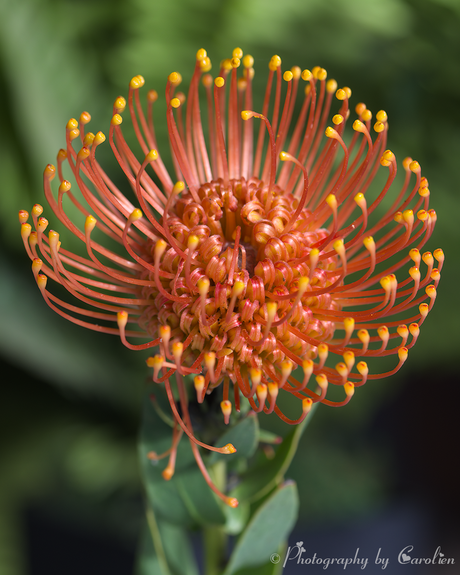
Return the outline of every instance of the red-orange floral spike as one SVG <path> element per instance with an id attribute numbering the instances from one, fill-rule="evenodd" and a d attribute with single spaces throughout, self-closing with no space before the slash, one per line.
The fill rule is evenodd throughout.
<path id="1" fill-rule="evenodd" d="M 158 92 L 149 89 L 145 114 L 140 97 L 145 81 L 139 74 L 130 81 L 128 96 L 115 99 L 107 140 L 132 192 L 128 194 L 104 170 L 95 155 L 107 137 L 101 132 L 85 132 L 92 116 L 85 112 L 65 125 L 66 146 L 57 154 L 57 169 L 50 164 L 44 169 L 44 192 L 51 209 L 64 226 L 86 244 L 86 254 L 77 255 L 65 249 L 55 231 L 45 233 L 48 223 L 39 204 L 31 209 L 34 232 L 25 209 L 18 212 L 22 238 L 39 288 L 47 304 L 63 317 L 86 328 L 118 335 L 125 346 L 137 350 L 159 347 L 158 353 L 146 361 L 153 370 L 153 380 L 166 388 L 174 420 L 172 448 L 154 459 L 170 455 L 164 478 L 173 477 L 177 447 L 184 432 L 190 440 L 198 465 L 211 488 L 231 507 L 238 503 L 217 490 L 203 464 L 198 445 L 223 453 L 235 452 L 234 446 L 210 447 L 195 438 L 189 415 L 185 376 L 192 376 L 198 403 L 217 392 L 225 424 L 240 411 L 240 395 L 246 397 L 254 411 L 274 412 L 287 423 L 300 423 L 315 402 L 345 406 L 358 386 L 395 373 L 405 361 L 435 300 L 444 260 L 443 251 L 422 252 L 436 224 L 436 212 L 429 208 L 430 189 L 418 162 L 405 157 L 400 182 L 396 157 L 387 147 L 388 117 L 383 109 L 374 114 L 361 102 L 354 107 L 357 117 L 351 120 L 350 87 L 339 88 L 322 67 L 302 71 L 297 65 L 283 74 L 279 55 L 271 57 L 264 99 L 253 101 L 254 59 L 236 47 L 230 58 L 223 60 L 214 78 L 210 75 L 211 61 L 204 49 L 198 50 L 188 95 L 176 91 L 183 78 L 177 71 L 168 75 L 165 93 L 169 145 L 160 146 L 156 139 L 153 118 Z M 299 412 L 288 418 L 276 404 L 280 390 L 299 398 Z M 138 155 L 125 139 L 121 125 L 127 108 L 142 154 Z M 392 368 L 384 373 L 372 372 L 372 357 L 396 357 Z M 75 300 L 72 304 L 55 296 L 50 285 L 60 282 Z M 326 397 L 332 384 L 343 387 L 343 399 L 332 401 Z M 82 216 L 74 222 L 66 213 L 69 199 Z M 179 414 L 170 379 L 174 374 L 181 405 Z M 175 174 L 166 168 L 170 146 Z M 55 195 L 51 183 L 57 174 L 60 184 Z M 201 110 L 206 106 L 207 128 L 202 125 Z M 298 116 L 294 114 L 299 93 L 302 101 Z M 144 343 L 132 344 L 132 338 L 144 338 Z M 305 90 L 297 90 L 300 82 L 307 82 Z M 379 205 L 389 198 L 387 211 Z"/>

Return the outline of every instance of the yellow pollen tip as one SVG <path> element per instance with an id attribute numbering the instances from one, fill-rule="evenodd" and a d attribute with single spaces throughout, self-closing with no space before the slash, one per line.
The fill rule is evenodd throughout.
<path id="1" fill-rule="evenodd" d="M 53 230 L 50 230 L 48 234 L 49 243 L 51 247 L 56 248 L 58 248 L 57 247 L 59 240 L 59 233 Z"/>
<path id="2" fill-rule="evenodd" d="M 426 287 L 425 292 L 430 299 L 434 299 L 436 296 L 436 288 L 434 285 L 430 285 Z"/>
<path id="3" fill-rule="evenodd" d="M 210 284 L 210 283 L 209 279 L 205 278 L 201 278 L 197 283 L 198 289 L 201 296 L 206 296 L 209 290 Z"/>
<path id="4" fill-rule="evenodd" d="M 443 250 L 441 248 L 437 248 L 433 253 L 434 256 L 437 261 L 441 263 L 442 262 L 443 262 L 445 257 L 444 254 Z"/>
<path id="5" fill-rule="evenodd" d="M 417 213 L 417 217 L 420 221 L 425 222 L 430 217 L 427 211 L 425 210 L 419 210 Z"/>
<path id="6" fill-rule="evenodd" d="M 204 376 L 200 375 L 196 375 L 194 379 L 194 384 L 195 390 L 199 393 L 201 393 L 203 391 L 205 383 L 205 379 Z"/>
<path id="7" fill-rule="evenodd" d="M 369 333 L 367 329 L 360 329 L 357 334 L 358 336 L 358 337 L 362 343 L 367 343 L 370 341 L 370 337 Z"/>
<path id="8" fill-rule="evenodd" d="M 239 59 L 243 58 L 243 52 L 241 48 L 237 47 L 233 50 L 232 55 L 233 58 L 237 58 Z"/>
<path id="9" fill-rule="evenodd" d="M 123 329 L 126 325 L 128 320 L 128 313 L 125 311 L 121 311 L 117 313 L 117 322 L 119 329 Z"/>
<path id="10" fill-rule="evenodd" d="M 311 398 L 304 398 L 302 401 L 302 409 L 304 413 L 308 413 L 311 410 L 313 403 Z"/>
<path id="11" fill-rule="evenodd" d="M 246 54 L 248 55 L 244 56 L 242 62 L 243 62 L 243 66 L 247 69 L 252 68 L 254 64 L 254 58 L 250 55 Z"/>
<path id="12" fill-rule="evenodd" d="M 268 302 L 266 305 L 267 313 L 267 318 L 272 322 L 276 314 L 278 306 L 276 302 Z"/>
<path id="13" fill-rule="evenodd" d="M 269 69 L 273 71 L 277 71 L 275 70 L 280 67 L 282 62 L 280 57 L 278 55 L 274 55 L 271 59 L 269 65 Z"/>
<path id="14" fill-rule="evenodd" d="M 227 443 L 222 449 L 221 447 L 222 453 L 229 454 L 236 453 L 237 450 L 236 449 L 231 443 Z M 237 507 L 236 506 L 238 505 L 238 501 L 234 498 L 228 498 L 236 502 L 236 504 L 231 506 Z"/>
<path id="15" fill-rule="evenodd" d="M 240 66 L 241 62 L 239 58 L 235 58 L 235 57 L 231 59 L 231 64 L 232 68 L 238 68 Z"/>
<path id="16" fill-rule="evenodd" d="M 293 81 L 292 80 L 294 76 L 292 72 L 290 71 L 285 71 L 283 75 L 283 79 L 287 82 Z"/>
<path id="17" fill-rule="evenodd" d="M 161 239 L 160 239 L 156 241 L 154 253 L 155 253 L 155 258 L 156 258 L 160 259 L 166 249 L 167 245 L 165 241 Z"/>
<path id="18" fill-rule="evenodd" d="M 416 161 L 412 161 L 409 165 L 409 169 L 414 173 L 420 172 L 421 169 L 419 163 Z"/>
<path id="19" fill-rule="evenodd" d="M 200 61 L 207 57 L 207 53 L 205 49 L 202 48 L 198 50 L 196 54 L 196 60 L 199 61 Z"/>
<path id="20" fill-rule="evenodd" d="M 409 327 L 409 331 L 413 337 L 418 337 L 420 330 L 419 325 L 416 323 L 411 323 Z"/>
<path id="21" fill-rule="evenodd" d="M 313 76 L 311 71 L 307 69 L 304 69 L 301 74 L 301 78 L 305 81 L 309 81 L 311 80 Z"/>
<path id="22" fill-rule="evenodd" d="M 242 294 L 244 290 L 245 286 L 244 287 L 244 282 L 237 280 L 234 284 L 232 290 L 232 296 L 238 296 Z"/>
<path id="23" fill-rule="evenodd" d="M 174 341 L 176 342 L 173 342 L 171 347 L 172 353 L 176 361 L 180 360 L 181 357 L 183 352 L 183 343 L 179 341 Z"/>
<path id="24" fill-rule="evenodd" d="M 366 206 L 366 202 L 365 197 L 363 193 L 359 192 L 359 193 L 355 195 L 354 200 L 356 204 L 360 207 L 365 208 Z"/>
<path id="25" fill-rule="evenodd" d="M 67 122 L 66 127 L 66 129 L 70 131 L 77 129 L 79 124 L 78 125 L 78 121 L 74 118 L 72 118 Z"/>
<path id="26" fill-rule="evenodd" d="M 281 151 L 279 155 L 280 162 L 281 161 L 288 161 L 291 155 L 284 151 Z"/>
<path id="27" fill-rule="evenodd" d="M 291 360 L 287 359 L 281 362 L 281 369 L 283 377 L 288 377 L 291 373 L 293 368 L 293 364 Z"/>
<path id="28" fill-rule="evenodd" d="M 369 370 L 368 367 L 367 363 L 363 361 L 360 361 L 356 366 L 357 369 L 361 376 L 367 376 Z"/>
<path id="29" fill-rule="evenodd" d="M 327 137 L 336 139 L 338 136 L 338 134 L 336 130 L 329 126 L 328 126 L 325 131 L 326 138 Z"/>
<path id="30" fill-rule="evenodd" d="M 310 282 L 309 278 L 305 276 L 301 276 L 298 281 L 298 290 L 303 294 L 307 289 Z"/>
<path id="31" fill-rule="evenodd" d="M 216 355 L 214 352 L 210 351 L 204 354 L 204 362 L 207 369 L 213 369 L 216 359 Z"/>
<path id="32" fill-rule="evenodd" d="M 40 290 L 42 291 L 46 289 L 47 281 L 47 276 L 44 276 L 46 275 L 40 273 L 40 274 L 37 275 L 37 284 Z"/>
<path id="33" fill-rule="evenodd" d="M 178 194 L 184 190 L 185 188 L 185 183 L 182 181 L 177 181 L 173 187 L 172 193 L 177 194 Z"/>
<path id="34" fill-rule="evenodd" d="M 301 68 L 298 66 L 293 66 L 291 69 L 292 74 L 294 79 L 297 80 L 301 77 Z"/>
<path id="35" fill-rule="evenodd" d="M 78 138 L 80 134 L 80 130 L 78 129 L 74 129 L 69 132 L 69 139 L 72 141 L 77 138 Z"/>
<path id="36" fill-rule="evenodd" d="M 129 84 L 129 87 L 134 90 L 136 90 L 140 88 L 145 84 L 145 80 L 144 79 L 141 75 L 137 75 L 132 78 Z"/>
<path id="37" fill-rule="evenodd" d="M 336 93 L 337 87 L 338 85 L 336 80 L 335 79 L 331 79 L 327 81 L 326 85 L 326 89 L 328 93 L 333 94 L 335 91 Z"/>
<path id="38" fill-rule="evenodd" d="M 160 369 L 162 366 L 164 362 L 164 357 L 160 355 L 156 355 L 148 358 L 146 361 L 148 367 Z"/>
<path id="39" fill-rule="evenodd" d="M 317 383 L 320 387 L 322 389 L 327 388 L 328 384 L 328 380 L 326 375 L 324 373 L 320 373 L 315 378 Z"/>
<path id="40" fill-rule="evenodd" d="M 327 77 L 327 71 L 323 68 L 319 68 L 316 72 L 315 76 L 317 80 L 324 81 Z"/>
<path id="41" fill-rule="evenodd" d="M 117 98 L 114 103 L 114 109 L 118 112 L 122 113 L 124 110 L 126 106 L 126 101 L 124 97 L 121 96 Z"/>
<path id="42" fill-rule="evenodd" d="M 244 121 L 246 121 L 255 116 L 254 112 L 246 110 L 241 112 L 241 116 Z"/>
<path id="43" fill-rule="evenodd" d="M 388 119 L 387 113 L 383 110 L 380 110 L 376 115 L 376 119 L 380 122 L 386 122 Z"/>
<path id="44" fill-rule="evenodd" d="M 159 334 L 162 339 L 166 339 L 167 338 L 169 339 L 171 333 L 171 329 L 169 325 L 161 325 L 159 328 Z"/>
<path id="45" fill-rule="evenodd" d="M 71 184 L 69 181 L 65 180 L 63 180 L 60 185 L 59 188 L 59 193 L 64 193 L 68 192 L 71 188 Z"/>
<path id="46" fill-rule="evenodd" d="M 88 147 L 84 146 L 79 151 L 77 155 L 78 159 L 79 159 L 82 161 L 89 157 L 90 153 L 90 149 Z"/>
<path id="47" fill-rule="evenodd" d="M 326 198 L 325 200 L 329 207 L 333 210 L 335 210 L 337 207 L 337 200 L 335 195 L 333 194 L 329 194 Z"/>
<path id="48" fill-rule="evenodd" d="M 196 250 L 197 247 L 199 243 L 199 239 L 198 236 L 192 234 L 188 237 L 187 244 L 188 249 L 192 251 Z"/>
<path id="49" fill-rule="evenodd" d="M 157 160 L 158 156 L 158 151 L 155 149 L 151 149 L 147 155 L 146 154 L 145 161 L 150 162 Z"/>
<path id="50" fill-rule="evenodd" d="M 90 232 L 93 230 L 97 223 L 97 221 L 92 215 L 88 215 L 85 221 L 85 231 L 89 231 Z"/>
<path id="51" fill-rule="evenodd" d="M 114 126 L 120 126 L 123 120 L 121 115 L 117 113 L 117 114 L 114 115 L 111 120 L 111 124 Z"/>
<path id="52" fill-rule="evenodd" d="M 381 122 L 376 122 L 374 125 L 374 131 L 377 133 L 383 132 L 385 129 L 385 124 Z"/>
<path id="53" fill-rule="evenodd" d="M 333 247 L 336 252 L 340 255 L 345 252 L 344 243 L 343 239 L 338 239 L 333 243 Z"/>
<path id="54" fill-rule="evenodd" d="M 26 240 L 30 235 L 32 231 L 32 227 L 31 225 L 27 223 L 23 223 L 22 225 L 21 223 L 21 234 L 22 238 Z"/>
<path id="55" fill-rule="evenodd" d="M 81 124 L 85 125 L 91 121 L 91 115 L 87 112 L 85 111 L 81 113 L 79 120 Z"/>
<path id="56" fill-rule="evenodd" d="M 25 224 L 27 221 L 29 217 L 29 213 L 25 210 L 20 210 L 19 213 L 19 223 L 21 224 Z"/>
<path id="57" fill-rule="evenodd" d="M 176 97 L 170 100 L 170 105 L 174 108 L 179 108 L 181 104 L 180 99 Z"/>
<path id="58" fill-rule="evenodd" d="M 129 217 L 129 219 L 132 221 L 130 222 L 134 222 L 142 218 L 143 214 L 141 210 L 138 208 L 137 208 L 133 210 Z"/>
<path id="59" fill-rule="evenodd" d="M 346 331 L 351 331 L 353 330 L 355 325 L 355 321 L 353 317 L 347 317 L 349 318 L 344 318 L 343 323 L 344 323 L 344 327 Z"/>
<path id="60" fill-rule="evenodd" d="M 225 81 L 223 77 L 219 76 L 215 78 L 214 83 L 219 89 L 225 85 Z"/>
<path id="61" fill-rule="evenodd" d="M 221 63 L 221 67 L 225 70 L 229 71 L 232 69 L 231 60 L 232 59 L 224 59 Z"/>
<path id="62" fill-rule="evenodd" d="M 85 134 L 83 144 L 86 147 L 88 147 L 92 145 L 94 141 L 95 137 L 95 135 L 91 132 L 89 132 Z"/>
<path id="63" fill-rule="evenodd" d="M 48 164 L 45 168 L 44 173 L 44 175 L 47 179 L 52 180 L 55 176 L 56 172 L 56 168 L 52 164 Z"/>
<path id="64" fill-rule="evenodd" d="M 359 120 L 355 120 L 352 127 L 355 131 L 360 132 L 362 133 L 366 131 L 366 127 L 365 127 L 364 123 Z"/>
<path id="65" fill-rule="evenodd" d="M 397 332 L 400 337 L 407 337 L 407 336 L 409 332 L 407 325 L 403 324 L 397 327 Z"/>
<path id="66" fill-rule="evenodd" d="M 230 416 L 232 409 L 232 405 L 230 401 L 228 400 L 223 400 L 220 404 L 221 409 L 224 416 Z"/>
<path id="67" fill-rule="evenodd" d="M 181 74 L 180 74 L 177 72 L 172 72 L 168 77 L 169 82 L 174 85 L 177 85 L 181 83 L 182 79 Z"/>
<path id="68" fill-rule="evenodd" d="M 403 362 L 407 359 L 408 355 L 408 350 L 406 347 L 402 347 L 398 349 L 398 356 L 400 361 Z"/>
<path id="69" fill-rule="evenodd" d="M 147 94 L 147 98 L 148 102 L 153 103 L 158 99 L 158 94 L 156 90 L 152 89 L 150 90 L 149 90 Z"/>
<path id="70" fill-rule="evenodd" d="M 102 143 L 106 140 L 106 137 L 103 132 L 99 131 L 95 136 L 93 144 L 96 146 Z"/>
<path id="71" fill-rule="evenodd" d="M 347 99 L 347 95 L 344 89 L 338 89 L 336 92 L 336 98 L 341 101 Z"/>
<path id="72" fill-rule="evenodd" d="M 256 368 L 250 368 L 249 371 L 250 376 L 252 381 L 255 386 L 259 385 L 261 380 L 262 375 L 262 371 L 260 369 Z"/>
<path id="73" fill-rule="evenodd" d="M 344 117 L 340 114 L 337 114 L 333 116 L 332 120 L 335 125 L 339 125 L 344 121 Z"/>
<path id="74" fill-rule="evenodd" d="M 426 317 L 429 311 L 429 307 L 427 303 L 421 303 L 419 307 L 419 311 L 421 315 L 423 318 Z"/>
<path id="75" fill-rule="evenodd" d="M 302 361 L 302 368 L 304 372 L 304 374 L 309 375 L 313 372 L 314 364 L 312 360 L 311 359 L 307 359 Z"/>
<path id="76" fill-rule="evenodd" d="M 349 397 L 353 396 L 355 388 L 354 384 L 351 382 L 347 381 L 344 385 L 344 390 L 347 396 Z"/>

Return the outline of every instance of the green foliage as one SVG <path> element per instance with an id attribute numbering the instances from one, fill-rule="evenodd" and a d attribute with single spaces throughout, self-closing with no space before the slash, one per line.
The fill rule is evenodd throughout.
<path id="1" fill-rule="evenodd" d="M 272 553 L 277 550 L 280 545 L 287 537 L 294 525 L 297 517 L 299 503 L 297 489 L 294 483 L 290 482 L 282 485 L 257 509 L 237 543 L 224 575 L 233 575 L 239 568 L 257 566 L 266 563 Z"/>

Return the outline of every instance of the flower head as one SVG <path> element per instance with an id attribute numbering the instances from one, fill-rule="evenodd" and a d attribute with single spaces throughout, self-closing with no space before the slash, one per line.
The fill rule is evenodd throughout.
<path id="1" fill-rule="evenodd" d="M 274 412 L 288 423 L 302 422 L 314 402 L 343 406 L 366 380 L 388 377 L 402 366 L 433 303 L 444 257 L 442 251 L 419 253 L 433 231 L 437 214 L 428 208 L 430 192 L 417 161 L 403 159 L 404 177 L 398 183 L 396 156 L 387 148 L 388 118 L 383 109 L 374 116 L 362 102 L 355 107 L 357 118 L 349 120 L 351 89 L 338 87 L 322 67 L 302 71 L 297 66 L 282 74 L 280 57 L 272 56 L 262 107 L 252 103 L 253 58 L 235 49 L 231 59 L 224 60 L 215 79 L 208 74 L 212 64 L 205 51 L 199 49 L 187 96 L 177 90 L 182 78 L 176 71 L 169 75 L 166 86 L 167 124 L 176 180 L 163 162 L 168 153 L 156 141 L 152 111 L 159 94 L 148 90 L 145 115 L 139 95 L 145 79 L 136 75 L 129 84 L 128 109 L 142 154 L 133 151 L 123 136 L 122 124 L 126 101 L 122 96 L 115 101 L 107 139 L 128 184 L 122 191 L 100 164 L 95 153 L 107 136 L 84 131 L 91 117 L 86 112 L 66 125 L 66 148 L 58 151 L 57 168 L 48 164 L 43 175 L 46 199 L 59 221 L 84 243 L 87 254 L 77 255 L 61 248 L 58 232 L 45 233 L 48 224 L 38 204 L 32 210 L 35 232 L 27 222 L 28 212 L 20 211 L 22 234 L 37 283 L 47 304 L 65 318 L 86 328 L 119 335 L 125 347 L 138 350 L 159 347 L 158 353 L 147 360 L 156 382 L 164 383 L 176 424 L 165 478 L 173 476 L 176 449 L 183 432 L 188 435 L 201 470 L 216 493 L 200 456 L 187 407 L 188 397 L 184 376 L 192 376 L 198 402 L 203 402 L 209 393 L 218 393 L 225 422 L 229 422 L 232 410 L 239 411 L 242 395 L 254 411 Z M 292 420 L 276 405 L 280 390 L 299 398 L 300 411 Z M 369 359 L 395 355 L 395 365 L 387 373 L 373 373 Z M 76 301 L 65 302 L 48 290 L 47 277 L 63 285 Z M 69 200 L 82 212 L 81 222 L 71 220 L 64 209 Z M 342 398 L 330 399 L 329 386 L 343 387 Z M 177 407 L 170 381 L 174 375 L 181 405 Z M 56 199 L 51 183 L 57 172 L 60 183 Z M 232 446 L 207 448 L 230 454 Z M 132 344 L 132 338 L 149 338 L 148 343 Z M 339 108 L 329 124 L 332 102 Z M 73 175 L 75 187 L 66 178 L 66 170 Z M 299 380 L 292 373 L 299 367 L 302 371 Z M 229 504 L 236 504 L 218 492 Z"/>

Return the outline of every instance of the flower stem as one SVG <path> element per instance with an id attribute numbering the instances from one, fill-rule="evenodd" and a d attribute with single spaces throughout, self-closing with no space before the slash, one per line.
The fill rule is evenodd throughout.
<path id="1" fill-rule="evenodd" d="M 203 536 L 204 549 L 205 571 L 205 575 L 220 575 L 226 564 L 227 536 L 222 527 L 215 525 L 204 527 Z M 226 465 L 224 461 L 218 461 L 210 470 L 210 474 L 216 487 L 220 490 L 225 490 L 226 484 Z"/>

